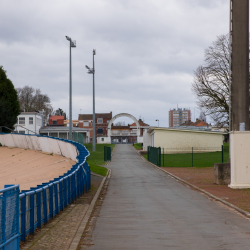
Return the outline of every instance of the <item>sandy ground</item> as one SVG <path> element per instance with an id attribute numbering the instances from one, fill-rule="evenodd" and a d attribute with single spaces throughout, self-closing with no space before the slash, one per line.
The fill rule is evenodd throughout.
<path id="1" fill-rule="evenodd" d="M 28 190 L 32 187 L 36 187 L 38 185 L 51 180 L 67 172 L 76 163 L 72 160 L 58 155 L 53 155 L 40 151 L 18 148 L 0 147 L 0 189 L 4 188 L 4 184 L 19 184 L 21 190 Z"/>
<path id="2" fill-rule="evenodd" d="M 250 189 L 232 189 L 225 185 L 218 185 L 214 183 L 214 167 L 200 168 L 184 168 L 168 167 L 164 167 L 165 170 L 198 187 L 236 206 L 246 211 L 250 212 Z"/>

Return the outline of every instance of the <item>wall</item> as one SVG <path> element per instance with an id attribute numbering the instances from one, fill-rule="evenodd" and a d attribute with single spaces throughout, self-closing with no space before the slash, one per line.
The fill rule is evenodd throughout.
<path id="1" fill-rule="evenodd" d="M 154 130 L 154 146 L 148 139 L 145 133 L 144 138 L 144 150 L 146 150 L 148 146 L 167 148 L 171 149 L 176 148 L 176 149 L 181 148 L 204 147 L 222 148 L 221 147 L 223 144 L 223 134 L 219 133 L 208 132 L 200 131 L 180 130 L 168 129 L 155 128 L 151 128 L 151 135 Z"/>
<path id="2" fill-rule="evenodd" d="M 151 146 L 151 136 L 148 132 L 148 129 L 145 129 L 143 135 L 143 150 L 146 151 L 148 146 Z"/>
<path id="3" fill-rule="evenodd" d="M 250 153 L 249 155 L 250 149 L 250 131 L 232 131 L 234 132 L 230 132 L 230 155 L 231 161 L 230 159 L 231 167 L 231 184 L 228 186 L 235 189 L 240 188 L 250 188 Z"/>
<path id="4" fill-rule="evenodd" d="M 97 143 L 100 144 L 111 144 L 111 140 L 110 137 L 104 136 L 102 137 L 97 137 Z M 102 138 L 104 138 L 104 141 L 102 141 Z"/>
<path id="5" fill-rule="evenodd" d="M 44 152 L 56 154 L 69 158 L 77 162 L 77 158 L 76 158 L 78 154 L 74 145 L 59 140 L 55 140 L 51 138 L 40 136 L 35 136 L 19 134 L 0 134 L 0 142 L 3 146 L 12 147 L 16 147 L 28 149 L 44 151 Z"/>

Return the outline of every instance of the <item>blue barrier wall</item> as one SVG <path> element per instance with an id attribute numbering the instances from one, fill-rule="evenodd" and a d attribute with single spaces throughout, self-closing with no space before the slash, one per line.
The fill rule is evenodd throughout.
<path id="1" fill-rule="evenodd" d="M 71 159 L 75 157 L 72 147 L 69 147 L 65 144 L 70 144 L 74 146 L 77 154 L 76 158 L 77 162 L 68 172 L 63 175 L 48 182 L 28 190 L 23 190 L 19 195 L 19 202 L 18 217 L 20 222 L 19 225 L 19 232 L 20 240 L 25 241 L 28 234 L 33 234 L 36 228 L 41 228 L 42 224 L 47 223 L 49 219 L 53 219 L 53 217 L 74 201 L 76 199 L 85 192 L 91 188 L 91 180 L 90 169 L 86 160 L 89 155 L 88 150 L 82 144 L 67 140 L 45 136 L 40 136 L 30 135 L 34 142 L 34 137 L 43 137 L 38 139 L 44 143 L 44 138 L 52 139 L 57 140 L 61 153 L 71 155 Z M 24 137 L 15 137 L 18 136 L 23 136 L 17 134 L 13 139 L 8 134 L 8 141 L 11 141 L 10 144 L 14 142 L 19 145 L 29 145 L 29 148 L 35 145 L 26 144 L 26 141 L 31 142 L 30 138 L 24 140 Z M 3 137 L 2 133 L 0 139 L 1 144 L 8 146 L 7 137 Z M 8 217 L 8 210 L 3 211 L 3 217 Z M 3 207 L 0 199 L 0 213 Z M 37 145 L 40 147 L 47 147 L 44 145 Z M 1 230 L 0 239 L 3 238 Z M 45 149 L 54 151 L 55 149 Z"/>
<path id="2" fill-rule="evenodd" d="M 17 185 L 7 185 L 6 184 L 5 189 L 0 190 L 0 249 L 3 250 L 12 250 L 19 249 L 19 186 Z"/>

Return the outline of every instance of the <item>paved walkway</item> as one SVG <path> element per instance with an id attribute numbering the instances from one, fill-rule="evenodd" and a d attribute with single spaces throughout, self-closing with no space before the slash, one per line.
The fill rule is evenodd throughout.
<path id="1" fill-rule="evenodd" d="M 176 249 L 209 250 L 214 249 L 241 250 L 250 248 L 250 221 L 224 206 L 179 183 L 164 173 L 155 169 L 152 165 L 142 160 L 131 145 L 117 145 L 112 160 L 109 166 L 112 172 L 106 196 L 101 207 L 100 214 L 97 218 L 95 227 L 92 233 L 91 241 L 88 245 L 80 246 L 80 249 L 86 249 L 95 250 L 106 249 L 110 250 L 115 249 Z"/>

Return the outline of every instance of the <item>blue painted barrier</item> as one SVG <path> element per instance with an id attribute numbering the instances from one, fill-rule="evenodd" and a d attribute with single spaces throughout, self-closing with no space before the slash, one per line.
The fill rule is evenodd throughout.
<path id="1" fill-rule="evenodd" d="M 91 180 L 90 169 L 87 163 L 86 158 L 90 155 L 87 149 L 82 144 L 68 140 L 46 136 L 41 136 L 73 144 L 76 148 L 78 154 L 77 158 L 78 162 L 66 173 L 48 182 L 28 190 L 23 190 L 19 194 L 18 203 L 15 217 L 13 217 L 13 224 L 14 220 L 18 222 L 17 227 L 17 233 L 15 236 L 17 240 L 25 241 L 27 235 L 34 234 L 36 228 L 41 228 L 42 225 L 46 223 L 66 207 L 92 187 L 91 186 Z M 2 220 L 8 217 L 8 212 L 4 206 L 4 194 L 8 194 L 9 187 L 6 189 L 0 190 L 0 213 Z M 1 228 L 0 237 L 0 250 L 9 250 L 5 247 L 8 245 L 8 238 L 5 234 L 3 228 Z M 8 248 L 12 250 L 19 248 Z M 1 190 L 3 194 L 1 197 Z M 29 136 L 35 136 L 34 134 Z M 19 218 L 20 220 L 20 226 L 19 223 Z M 18 191 L 19 193 L 19 186 Z"/>

